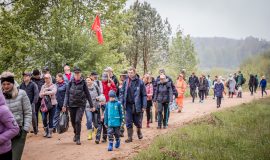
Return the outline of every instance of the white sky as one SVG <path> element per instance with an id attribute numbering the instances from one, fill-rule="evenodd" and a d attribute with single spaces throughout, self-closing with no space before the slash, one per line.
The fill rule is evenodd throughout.
<path id="1" fill-rule="evenodd" d="M 178 25 L 184 30 L 184 34 L 189 34 L 194 37 L 214 37 L 214 36 L 240 39 L 248 36 L 252 36 L 265 39 L 270 41 L 270 0 L 138 0 L 141 2 L 146 1 L 150 3 L 152 7 L 156 8 L 158 12 L 162 17 L 163 19 L 168 18 L 174 33 Z M 127 6 L 129 6 L 137 0 L 127 0 Z"/>

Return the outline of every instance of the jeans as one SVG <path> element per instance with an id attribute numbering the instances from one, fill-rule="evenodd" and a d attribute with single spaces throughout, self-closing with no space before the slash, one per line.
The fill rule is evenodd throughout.
<path id="1" fill-rule="evenodd" d="M 77 136 L 80 136 L 81 130 L 81 123 L 84 111 L 85 111 L 85 106 L 81 107 L 69 107 L 70 115 L 72 126 L 74 130 L 74 134 Z"/>
<path id="2" fill-rule="evenodd" d="M 108 129 L 108 133 L 109 141 L 114 141 L 114 137 L 116 141 L 120 139 L 120 126 L 118 127 L 109 127 Z"/>
<path id="3" fill-rule="evenodd" d="M 60 117 L 60 112 L 62 111 L 62 107 L 58 105 L 57 106 L 55 112 L 54 118 L 53 121 L 53 128 L 57 128 L 59 123 Z"/>
<path id="4" fill-rule="evenodd" d="M 92 120 L 93 116 L 92 112 L 87 109 L 85 111 L 86 118 L 86 122 L 87 130 L 91 130 L 93 128 L 92 125 Z"/>
<path id="5" fill-rule="evenodd" d="M 264 94 L 264 92 L 267 96 L 266 87 L 261 87 L 262 98 Z"/>
<path id="6" fill-rule="evenodd" d="M 158 101 L 158 126 L 162 127 L 161 126 L 163 121 L 163 126 L 167 126 L 168 125 L 169 109 L 169 103 L 159 103 Z M 164 115 L 163 113 L 164 111 Z"/>
<path id="7" fill-rule="evenodd" d="M 251 93 L 252 96 L 253 94 L 254 88 L 251 84 L 249 87 L 249 89 Z"/>
<path id="8" fill-rule="evenodd" d="M 42 118 L 44 127 L 48 127 L 49 125 L 49 128 L 54 128 L 53 122 L 55 113 L 56 111 L 56 105 L 53 106 L 53 107 L 46 112 L 43 112 L 42 114 Z M 49 121 L 48 119 L 49 116 Z"/>

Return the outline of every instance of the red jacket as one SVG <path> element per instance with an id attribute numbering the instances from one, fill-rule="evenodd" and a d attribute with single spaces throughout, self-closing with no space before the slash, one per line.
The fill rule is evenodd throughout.
<path id="1" fill-rule="evenodd" d="M 109 88 L 108 83 L 108 81 L 102 81 L 103 91 L 103 93 L 106 99 L 106 102 L 110 101 L 109 100 L 109 92 L 110 90 L 114 90 L 116 93 L 117 89 L 115 85 L 114 82 L 111 82 L 111 86 Z"/>

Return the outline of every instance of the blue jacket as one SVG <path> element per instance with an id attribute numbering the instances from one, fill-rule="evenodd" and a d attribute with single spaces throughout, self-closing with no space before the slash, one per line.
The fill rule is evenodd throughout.
<path id="1" fill-rule="evenodd" d="M 135 88 L 133 88 L 134 95 L 134 99 L 136 111 L 137 113 L 142 112 L 142 108 L 145 108 L 146 110 L 147 104 L 147 98 L 146 89 L 144 83 L 141 79 L 138 78 L 138 75 L 133 81 L 132 83 L 135 83 Z M 128 78 L 124 81 L 123 85 L 121 89 L 120 95 L 120 100 L 124 108 L 126 108 L 127 101 L 128 87 L 129 82 L 131 81 L 130 78 Z"/>
<path id="2" fill-rule="evenodd" d="M 109 101 L 106 105 L 104 117 L 104 122 L 106 126 L 111 127 L 120 127 L 122 123 L 123 118 L 122 113 L 122 107 L 120 103 L 116 100 L 114 101 Z"/>
<path id="3" fill-rule="evenodd" d="M 214 87 L 214 90 L 216 97 L 223 97 L 224 85 L 221 83 L 216 83 Z"/>
<path id="4" fill-rule="evenodd" d="M 265 88 L 267 85 L 267 81 L 264 79 L 263 78 L 260 82 L 260 87 Z"/>
<path id="5" fill-rule="evenodd" d="M 65 96 L 67 85 L 65 82 L 61 84 L 57 83 L 56 82 L 57 90 L 56 97 L 58 104 L 58 106 L 63 107 Z"/>

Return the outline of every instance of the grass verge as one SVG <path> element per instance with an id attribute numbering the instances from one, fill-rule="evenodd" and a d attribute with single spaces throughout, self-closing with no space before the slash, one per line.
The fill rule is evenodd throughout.
<path id="1" fill-rule="evenodd" d="M 160 159 L 165 160 L 195 159 L 214 160 L 226 159 L 249 160 L 270 160 L 270 98 L 255 101 L 251 103 L 242 105 L 219 112 L 215 112 L 208 116 L 201 119 L 197 120 L 190 124 L 182 127 L 168 134 L 163 135 L 155 139 L 153 143 L 149 147 L 149 148 L 142 151 L 134 157 L 134 160 L 156 160 Z"/>

